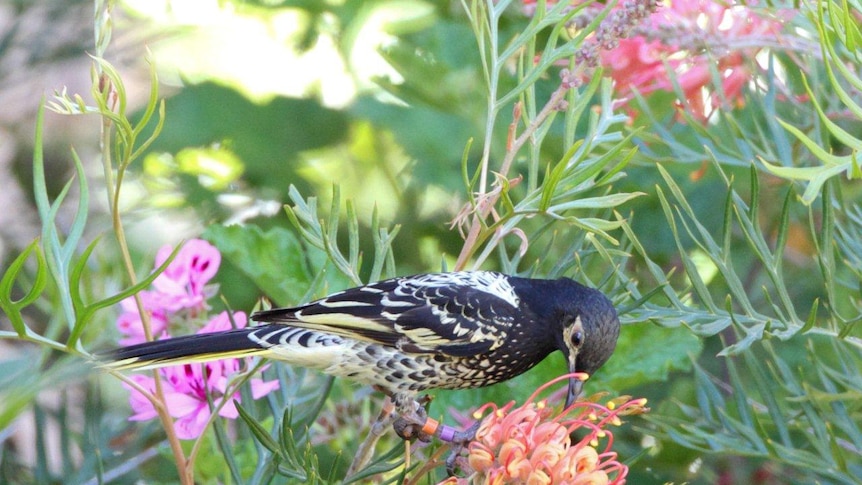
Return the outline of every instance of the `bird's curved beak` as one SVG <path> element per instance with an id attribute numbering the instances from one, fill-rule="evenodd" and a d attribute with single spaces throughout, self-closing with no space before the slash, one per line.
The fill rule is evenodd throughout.
<path id="1" fill-rule="evenodd" d="M 573 403 L 574 403 L 579 396 L 581 392 L 583 384 L 582 380 L 572 375 L 569 380 L 567 395 L 565 404 L 565 408 L 567 408 Z M 576 371 L 576 365 L 577 353 L 573 351 L 568 358 L 568 370 L 569 374 L 574 374 Z"/>

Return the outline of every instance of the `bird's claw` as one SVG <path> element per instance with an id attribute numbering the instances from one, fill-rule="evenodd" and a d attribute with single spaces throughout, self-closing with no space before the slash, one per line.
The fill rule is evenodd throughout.
<path id="1" fill-rule="evenodd" d="M 428 419 L 427 413 L 423 405 L 431 400 L 426 396 L 417 400 L 412 399 L 406 400 L 396 399 L 394 403 L 395 404 L 398 417 L 393 422 L 393 427 L 397 435 L 405 440 L 411 441 L 417 439 L 426 443 L 431 441 L 433 435 L 423 432 L 423 428 Z"/>
<path id="2" fill-rule="evenodd" d="M 418 405 L 413 411 L 401 414 L 393 421 L 393 428 L 398 436 L 405 440 L 411 441 L 417 439 L 423 442 L 430 442 L 432 436 L 422 431 L 424 425 L 428 418 L 425 409 Z"/>
<path id="3" fill-rule="evenodd" d="M 461 463 L 465 458 L 462 454 L 468 448 L 469 443 L 473 441 L 480 426 L 481 422 L 478 421 L 464 431 L 456 431 L 452 440 L 452 450 L 446 460 L 446 468 L 448 476 L 455 476 L 457 468 L 461 467 Z"/>
<path id="4" fill-rule="evenodd" d="M 426 396 L 418 400 L 397 395 L 393 400 L 397 416 L 392 423 L 393 428 L 399 437 L 408 441 L 418 440 L 426 443 L 431 441 L 435 433 L 432 429 L 437 429 L 437 422 L 431 427 L 426 427 L 429 421 L 433 421 L 428 417 L 424 406 L 430 399 Z M 456 431 L 451 428 L 444 426 L 448 431 L 442 432 L 439 436 L 441 440 L 451 443 L 452 450 L 446 460 L 447 471 L 450 476 L 454 476 L 457 469 L 462 467 L 462 463 L 465 459 L 464 452 L 469 444 L 474 440 L 481 423 L 477 422 L 465 430 Z"/>

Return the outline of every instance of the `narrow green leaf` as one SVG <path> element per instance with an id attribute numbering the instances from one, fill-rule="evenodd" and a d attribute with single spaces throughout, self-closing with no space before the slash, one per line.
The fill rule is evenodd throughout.
<path id="1" fill-rule="evenodd" d="M 790 215 L 791 203 L 795 194 L 793 187 L 788 187 L 783 203 L 778 225 L 777 226 L 777 233 L 775 239 L 775 244 L 774 259 L 779 270 L 784 259 L 784 252 L 786 248 L 790 226 Z"/>
<path id="2" fill-rule="evenodd" d="M 792 442 L 784 407 L 770 387 L 770 379 L 759 359 L 752 351 L 742 353 L 748 373 L 752 376 L 756 387 L 761 390 L 760 396 L 771 419 L 771 425 L 775 427 L 782 444 L 789 446 Z M 762 421 L 759 417 L 759 413 L 753 413 L 756 420 L 757 431 L 763 439 L 764 445 L 774 454 L 776 453 L 773 442 Z"/>
<path id="3" fill-rule="evenodd" d="M 44 105 L 44 97 L 39 106 L 37 113 L 35 133 L 33 161 L 33 176 L 34 184 L 33 189 L 37 208 L 40 218 L 43 222 L 48 220 L 50 211 L 50 201 L 48 197 L 44 164 L 43 147 Z"/>
<path id="4" fill-rule="evenodd" d="M 646 195 L 644 192 L 635 192 L 633 193 L 616 193 L 603 196 L 590 197 L 559 203 L 549 207 L 548 212 L 557 213 L 567 210 L 574 209 L 598 209 L 613 208 L 623 204 L 635 198 Z"/>
<path id="5" fill-rule="evenodd" d="M 81 315 L 84 311 L 86 305 L 81 296 L 81 282 L 83 273 L 86 268 L 89 259 L 100 239 L 98 237 L 93 240 L 74 263 L 71 271 L 69 280 L 70 284 L 69 288 L 74 309 L 76 315 Z"/>
<path id="6" fill-rule="evenodd" d="M 753 430 L 753 419 L 748 400 L 748 394 L 743 387 L 741 378 L 737 368 L 735 358 L 729 356 L 725 361 L 728 372 L 728 379 L 733 389 L 733 397 L 736 405 L 735 409 L 740 420 L 743 425 L 742 429 L 747 430 Z M 762 449 L 763 445 L 762 440 L 758 438 L 757 442 L 751 442 Z"/>
<path id="7" fill-rule="evenodd" d="M 337 240 L 341 211 L 341 207 L 340 186 L 337 184 L 332 184 L 332 198 L 330 206 L 329 219 L 325 229 L 327 248 L 333 248 L 337 247 Z"/>
<path id="8" fill-rule="evenodd" d="M 575 153 L 580 149 L 584 142 L 583 140 L 577 140 L 567 151 L 559 162 L 557 163 L 546 177 L 542 187 L 541 198 L 538 207 L 542 211 L 547 210 L 556 191 L 556 189 L 566 170 L 570 160 L 574 157 Z"/>
<path id="9" fill-rule="evenodd" d="M 733 178 L 729 181 L 727 194 L 725 198 L 724 213 L 722 229 L 723 240 L 722 243 L 722 250 L 724 254 L 729 254 L 731 250 L 733 238 L 733 202 Z"/>
<path id="10" fill-rule="evenodd" d="M 238 484 L 245 482 L 240 471 L 239 467 L 235 458 L 235 452 L 231 448 L 230 444 L 231 442 L 226 433 L 224 427 L 223 420 L 219 419 L 212 420 L 212 426 L 216 439 L 216 443 L 227 466 L 233 480 Z"/>
<path id="11" fill-rule="evenodd" d="M 618 162 L 599 178 L 595 181 L 597 185 L 603 185 L 610 182 L 612 179 L 626 167 L 638 151 L 637 146 L 629 149 L 620 157 Z M 626 143 L 636 134 L 634 133 L 626 137 L 624 141 Z M 619 146 L 623 146 L 622 142 Z"/>
<path id="12" fill-rule="evenodd" d="M 47 417 L 42 405 L 37 402 L 33 406 L 33 413 L 35 442 L 36 460 L 34 473 L 35 483 L 51 483 L 51 473 L 48 465 L 47 436 L 49 427 L 47 421 Z"/>
<path id="13" fill-rule="evenodd" d="M 0 307 L 9 319 L 12 326 L 18 336 L 23 337 L 28 333 L 28 329 L 21 314 L 21 310 L 35 301 L 42 293 L 47 283 L 47 271 L 45 259 L 40 249 L 39 242 L 37 238 L 27 246 L 13 261 L 0 279 Z M 22 268 L 33 251 L 36 256 L 36 272 L 33 283 L 27 293 L 16 301 L 12 295 L 14 284 Z"/>
<path id="14" fill-rule="evenodd" d="M 81 312 L 77 315 L 72 328 L 66 345 L 69 350 L 75 347 L 92 315 L 97 311 L 119 303 L 124 299 L 134 295 L 150 286 L 155 279 L 166 270 L 181 249 L 182 245 L 178 244 L 166 260 L 157 268 L 146 277 L 136 284 L 125 289 L 112 296 L 107 297 L 90 304 L 83 307 Z M 88 257 L 94 249 L 97 241 L 94 241 L 87 249 L 82 257 Z M 83 267 L 87 260 L 79 261 L 81 268 L 79 271 L 78 278 L 83 271 Z"/>
<path id="15" fill-rule="evenodd" d="M 360 268 L 359 239 L 359 225 L 355 207 L 352 201 L 349 198 L 346 202 L 347 213 L 348 249 L 348 262 L 351 268 Z"/>
<path id="16" fill-rule="evenodd" d="M 151 53 L 147 52 L 145 59 L 149 67 L 150 83 L 150 91 L 148 99 L 143 112 L 140 116 L 139 121 L 132 131 L 132 136 L 137 137 L 149 123 L 157 108 L 161 111 L 163 107 L 164 102 L 159 100 L 159 82 L 156 67 L 151 57 Z M 157 127 L 150 139 L 155 139 L 158 135 L 160 129 Z M 160 116 L 160 121 L 164 121 L 164 116 Z"/>
<path id="17" fill-rule="evenodd" d="M 363 469 L 358 471 L 353 475 L 345 477 L 343 484 L 347 485 L 351 483 L 364 483 L 363 481 L 375 475 L 387 472 L 395 469 L 403 465 L 404 461 L 402 457 L 404 453 L 404 446 L 401 444 L 396 444 L 394 447 L 371 462 L 368 466 Z"/>
<path id="18" fill-rule="evenodd" d="M 82 162 L 73 148 L 72 155 L 77 176 L 79 193 L 78 206 L 73 221 L 65 240 L 64 244 L 63 259 L 68 262 L 72 260 L 74 253 L 83 234 L 86 225 L 89 208 L 89 193 L 86 175 Z"/>
<path id="19" fill-rule="evenodd" d="M 815 298 L 813 302 L 807 318 L 804 325 L 800 329 L 800 333 L 804 334 L 808 331 L 814 327 L 817 321 L 817 313 L 819 305 L 819 298 Z"/>
<path id="20" fill-rule="evenodd" d="M 836 294 L 835 284 L 836 264 L 834 256 L 833 236 L 835 232 L 835 213 L 833 203 L 831 184 L 824 184 L 821 203 L 821 215 L 822 219 L 819 231 L 815 237 L 818 260 L 827 294 L 833 302 Z"/>
<path id="21" fill-rule="evenodd" d="M 255 439 L 274 455 L 280 455 L 280 448 L 277 442 L 272 437 L 268 431 L 257 421 L 249 414 L 239 402 L 235 401 L 235 405 L 240 417 L 248 426 Z"/>
<path id="22" fill-rule="evenodd" d="M 830 119 L 830 118 L 824 111 L 817 100 L 816 96 L 808 85 L 807 78 L 803 75 L 802 80 L 815 109 L 820 117 L 821 121 L 830 133 L 839 141 L 851 149 L 855 152 L 862 151 L 862 140 L 852 135 Z M 862 113 L 862 108 L 857 106 L 857 111 Z M 851 101 L 851 106 L 856 104 Z"/>
<path id="23" fill-rule="evenodd" d="M 752 164 L 749 170 L 750 184 L 750 189 L 751 193 L 749 197 L 750 205 L 748 212 L 748 216 L 750 220 L 755 221 L 759 220 L 758 208 L 760 199 L 760 186 L 757 168 Z"/>
<path id="24" fill-rule="evenodd" d="M 462 179 L 469 202 L 471 206 L 475 206 L 475 185 L 479 179 L 481 172 L 481 167 L 477 167 L 471 179 L 468 174 L 469 172 L 469 154 L 474 140 L 471 136 L 465 145 L 464 151 L 462 153 L 461 165 Z"/>

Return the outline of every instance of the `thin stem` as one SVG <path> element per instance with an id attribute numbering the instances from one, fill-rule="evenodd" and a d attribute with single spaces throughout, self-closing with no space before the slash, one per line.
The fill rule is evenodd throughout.
<path id="1" fill-rule="evenodd" d="M 118 244 L 125 269 L 132 286 L 138 282 L 125 234 L 118 202 L 121 185 L 118 181 L 115 185 L 111 148 L 112 134 L 114 125 L 110 117 L 103 114 L 100 135 L 100 146 L 108 201 L 111 212 L 113 229 Z M 176 461 L 177 470 L 182 485 L 194 485 L 193 474 L 175 432 L 172 419 L 166 407 L 166 400 L 159 372 L 154 369 L 153 374 L 155 391 L 153 396 L 145 395 L 152 403 L 165 430 L 166 436 Z M 140 315 L 145 335 L 147 340 L 153 340 L 151 321 L 139 293 L 134 295 L 135 304 Z M 106 109 L 110 109 L 109 100 L 113 93 L 111 86 L 107 86 L 99 91 L 105 98 Z M 101 84 L 107 81 L 107 77 L 101 72 L 99 64 L 95 63 L 97 78 Z"/>
<path id="2" fill-rule="evenodd" d="M 420 469 L 413 474 L 413 478 L 408 478 L 403 485 L 418 485 L 422 480 L 426 478 L 428 474 L 443 463 L 446 461 L 442 459 L 443 454 L 451 449 L 451 445 L 447 443 L 441 446 L 428 458 Z"/>
<path id="3" fill-rule="evenodd" d="M 485 137 L 481 162 L 479 189 L 480 196 L 486 193 L 491 145 L 493 141 L 493 131 L 499 108 L 497 101 L 497 93 L 500 69 L 498 54 L 498 31 L 497 27 L 498 19 L 495 13 L 494 2 L 489 0 L 485 7 L 488 13 L 487 34 L 490 54 L 487 58 L 488 105 L 488 112 L 485 127 Z"/>
<path id="4" fill-rule="evenodd" d="M 570 88 L 570 87 L 565 81 L 554 91 L 546 104 L 521 135 L 515 139 L 510 150 L 508 150 L 500 168 L 500 174 L 505 178 L 516 155 L 520 149 L 530 138 L 551 114 L 558 110 Z"/>
<path id="5" fill-rule="evenodd" d="M 350 477 L 366 466 L 372 457 L 377 443 L 382 436 L 395 419 L 395 415 L 392 411 L 392 400 L 387 395 L 380 413 L 370 427 L 368 434 L 360 445 L 352 462 L 345 476 Z"/>

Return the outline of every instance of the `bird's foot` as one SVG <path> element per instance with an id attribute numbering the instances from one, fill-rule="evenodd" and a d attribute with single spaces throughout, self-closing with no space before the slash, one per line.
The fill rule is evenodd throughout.
<path id="1" fill-rule="evenodd" d="M 447 472 L 452 476 L 466 458 L 464 454 L 470 442 L 474 440 L 481 423 L 477 422 L 465 430 L 459 430 L 443 424 L 432 418 L 428 417 L 424 405 L 431 401 L 427 395 L 417 399 L 403 395 L 392 396 L 395 417 L 392 424 L 397 435 L 405 440 L 412 441 L 417 440 L 428 443 L 435 436 L 442 441 L 451 443 L 452 449 L 446 461 Z"/>
<path id="2" fill-rule="evenodd" d="M 415 411 L 405 414 L 401 414 L 393 421 L 393 427 L 397 435 L 403 439 L 411 441 L 417 439 L 423 442 L 430 442 L 433 436 L 433 431 L 427 428 L 428 421 L 435 421 L 428 417 L 423 407 L 418 407 Z"/>
<path id="3" fill-rule="evenodd" d="M 452 446 L 452 450 L 446 460 L 446 469 L 449 476 L 455 476 L 456 470 L 462 466 L 462 462 L 466 460 L 464 453 L 467 449 L 469 443 L 473 441 L 482 422 L 478 421 L 464 431 L 455 431 L 451 440 Z"/>

